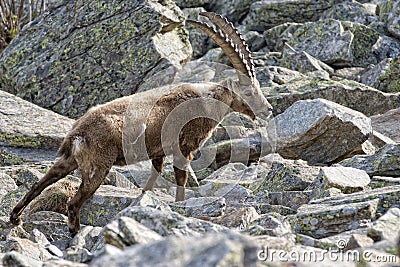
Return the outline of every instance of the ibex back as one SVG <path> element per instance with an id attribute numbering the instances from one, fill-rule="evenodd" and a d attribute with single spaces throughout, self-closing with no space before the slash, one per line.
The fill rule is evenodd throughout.
<path id="1" fill-rule="evenodd" d="M 207 12 L 200 13 L 207 17 L 222 29 L 218 32 L 208 25 L 197 21 L 187 21 L 201 29 L 211 37 L 222 49 L 229 58 L 239 77 L 238 81 L 226 80 L 218 84 L 204 83 L 182 84 L 172 88 L 168 87 L 158 88 L 118 99 L 91 109 L 75 123 L 59 148 L 59 159 L 50 169 L 43 178 L 39 180 L 13 209 L 9 220 L 14 224 L 20 224 L 22 213 L 29 203 L 47 187 L 64 177 L 77 168 L 81 169 L 82 181 L 76 194 L 68 204 L 68 225 L 71 233 L 76 234 L 80 228 L 80 210 L 84 202 L 91 197 L 103 181 L 113 165 L 126 165 L 126 160 L 123 149 L 124 129 L 127 115 L 133 117 L 133 121 L 144 123 L 133 124 L 132 131 L 128 133 L 136 142 L 138 138 L 143 138 L 146 148 L 137 152 L 133 160 L 138 161 L 151 158 L 153 168 L 150 176 L 143 190 L 152 190 L 156 181 L 162 170 L 162 165 L 166 155 L 172 154 L 174 159 L 174 169 L 177 186 L 176 201 L 184 200 L 185 194 L 185 187 L 188 176 L 188 166 L 193 157 L 193 154 L 209 136 L 224 116 L 233 111 L 239 112 L 249 116 L 253 119 L 259 116 L 265 119 L 271 115 L 271 107 L 262 94 L 257 80 L 250 52 L 244 41 L 232 24 L 219 15 Z M 184 125 L 176 137 L 177 143 L 170 142 L 171 151 L 165 151 L 162 140 L 162 128 L 168 117 L 175 108 L 189 101 L 195 101 L 197 109 L 201 109 L 204 116 L 191 120 Z M 217 110 L 209 107 L 210 99 L 224 104 Z M 137 111 L 133 115 L 128 112 L 133 102 L 138 104 L 132 108 Z"/>

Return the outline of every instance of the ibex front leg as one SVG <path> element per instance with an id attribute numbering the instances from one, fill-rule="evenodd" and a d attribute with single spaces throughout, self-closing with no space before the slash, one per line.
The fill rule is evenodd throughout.
<path id="1" fill-rule="evenodd" d="M 150 190 L 152 191 L 154 188 L 154 186 L 158 177 L 160 176 L 162 172 L 162 168 L 165 157 L 164 156 L 162 157 L 156 158 L 152 160 L 152 163 L 151 174 L 147 181 L 147 182 L 143 189 L 143 192 Z"/>
<path id="2" fill-rule="evenodd" d="M 177 186 L 176 197 L 175 201 L 181 201 L 185 200 L 185 189 L 188 178 L 188 171 L 189 165 L 191 161 L 193 158 L 193 156 L 191 152 L 185 152 L 187 153 L 182 153 L 184 157 L 183 159 L 181 155 L 175 155 L 173 156 L 174 160 L 174 168 L 175 178 Z"/>

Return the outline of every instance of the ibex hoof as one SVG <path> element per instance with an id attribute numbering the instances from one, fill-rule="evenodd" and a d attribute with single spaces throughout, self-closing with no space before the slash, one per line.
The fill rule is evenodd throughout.
<path id="1" fill-rule="evenodd" d="M 21 224 L 22 220 L 21 217 L 13 213 L 12 213 L 10 217 L 10 221 L 13 225 L 17 225 Z"/>

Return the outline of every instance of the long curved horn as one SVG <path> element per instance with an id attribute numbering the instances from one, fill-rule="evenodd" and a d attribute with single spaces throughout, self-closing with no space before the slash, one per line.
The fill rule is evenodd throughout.
<path id="1" fill-rule="evenodd" d="M 186 20 L 189 23 L 197 27 L 203 31 L 211 38 L 212 38 L 228 57 L 230 60 L 234 68 L 242 73 L 247 76 L 251 80 L 253 84 L 259 84 L 256 82 L 256 78 L 248 61 L 246 60 L 244 55 L 242 54 L 238 45 L 234 43 L 230 36 L 226 36 L 221 30 L 218 31 L 206 23 L 198 21 Z M 239 74 L 239 81 L 242 80 Z"/>
<path id="2" fill-rule="evenodd" d="M 252 76 L 255 77 L 255 72 L 254 63 L 251 52 L 245 40 L 240 33 L 236 27 L 224 17 L 219 14 L 212 12 L 202 12 L 199 14 L 208 18 L 221 29 L 224 34 L 233 41 L 233 43 L 239 47 L 240 51 L 249 65 L 252 73 Z"/>

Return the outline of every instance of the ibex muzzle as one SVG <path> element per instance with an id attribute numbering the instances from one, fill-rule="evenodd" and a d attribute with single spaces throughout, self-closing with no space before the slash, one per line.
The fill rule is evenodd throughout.
<path id="1" fill-rule="evenodd" d="M 157 178 L 161 172 L 165 155 L 172 154 L 174 159 L 174 169 L 177 186 L 176 201 L 184 200 L 185 194 L 185 187 L 188 176 L 188 166 L 193 157 L 193 152 L 199 148 L 209 136 L 224 116 L 233 111 L 240 112 L 254 119 L 259 115 L 265 119 L 271 115 L 271 107 L 261 92 L 255 73 L 254 67 L 250 52 L 246 44 L 233 25 L 219 15 L 212 13 L 205 12 L 201 14 L 210 18 L 222 30 L 218 32 L 208 25 L 197 21 L 188 21 L 206 32 L 224 51 L 237 71 L 239 80 L 225 80 L 218 84 L 207 83 L 181 84 L 172 88 L 167 86 L 150 90 L 118 99 L 91 109 L 76 122 L 62 143 L 58 152 L 60 157 L 43 178 L 38 181 L 14 208 L 9 219 L 14 224 L 20 224 L 22 213 L 29 203 L 47 187 L 64 177 L 75 169 L 80 168 L 82 177 L 82 182 L 76 194 L 68 204 L 68 225 L 71 233 L 76 234 L 80 228 L 80 210 L 84 202 L 92 196 L 96 190 L 100 186 L 113 165 L 123 165 L 151 158 L 153 167 L 152 172 L 143 190 L 152 190 Z M 169 141 L 164 141 L 163 133 L 174 121 L 169 119 L 169 115 L 185 106 L 188 101 L 194 101 L 197 112 L 201 115 L 181 126 L 178 133 Z M 209 105 L 216 101 L 224 105 L 217 107 L 218 112 Z M 125 151 L 129 147 L 134 148 L 140 143 L 144 144 L 144 149 L 136 149 Z M 129 127 L 129 131 L 123 131 L 125 127 Z M 182 110 L 194 110 L 190 107 Z M 123 140 L 128 141 L 125 145 Z M 130 156 L 132 160 L 126 159 Z"/>

